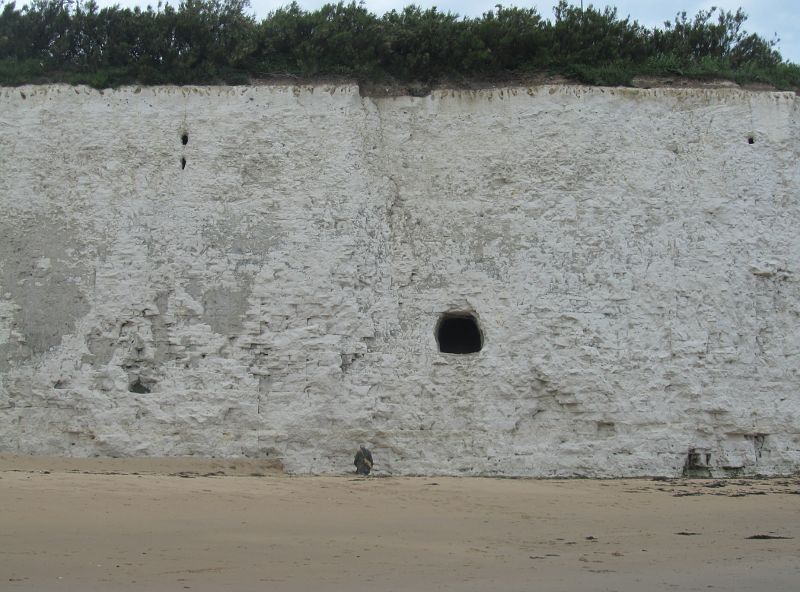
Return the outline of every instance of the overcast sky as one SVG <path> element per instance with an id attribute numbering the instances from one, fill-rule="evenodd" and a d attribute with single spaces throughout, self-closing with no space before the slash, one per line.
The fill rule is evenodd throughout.
<path id="1" fill-rule="evenodd" d="M 776 35 L 780 40 L 778 48 L 784 58 L 800 64 L 800 0 L 718 0 L 714 2 L 691 0 L 676 1 L 672 0 L 620 0 L 616 2 L 594 2 L 594 6 L 603 7 L 609 4 L 616 6 L 621 17 L 628 16 L 646 26 L 662 25 L 665 20 L 670 20 L 681 10 L 693 15 L 700 9 L 706 9 L 715 6 L 731 10 L 742 7 L 749 17 L 745 25 L 747 31 L 758 33 L 770 40 Z M 490 0 L 443 0 L 438 2 L 429 0 L 406 1 L 392 0 L 367 0 L 366 7 L 379 15 L 412 3 L 424 7 L 436 6 L 440 10 L 453 12 L 463 16 L 478 16 L 499 2 Z M 290 3 L 284 0 L 251 0 L 252 11 L 260 18 L 279 7 Z M 548 18 L 552 17 L 552 8 L 558 0 L 519 2 L 508 1 L 503 4 L 510 6 L 536 7 L 540 14 Z M 120 4 L 124 6 L 147 5 L 147 1 L 125 0 L 97 0 L 101 6 Z M 298 0 L 298 4 L 305 9 L 316 9 L 327 2 L 319 0 Z M 177 4 L 180 0 L 172 0 L 170 4 Z M 152 0 L 151 4 L 156 4 L 158 0 Z M 574 4 L 579 4 L 581 0 L 575 0 Z M 591 2 L 585 0 L 586 6 Z M 19 0 L 18 5 L 25 3 Z"/>

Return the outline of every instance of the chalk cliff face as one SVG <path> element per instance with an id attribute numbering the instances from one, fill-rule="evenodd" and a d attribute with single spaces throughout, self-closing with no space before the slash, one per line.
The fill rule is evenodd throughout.
<path id="1" fill-rule="evenodd" d="M 30 454 L 138 456 L 188 455 L 277 458 L 293 473 L 351 471 L 353 454 L 361 442 L 372 448 L 377 472 L 405 474 L 636 476 L 640 475 L 788 473 L 800 469 L 800 105 L 794 93 L 752 93 L 735 90 L 642 90 L 559 86 L 435 92 L 431 97 L 361 98 L 357 86 L 126 87 L 102 92 L 79 87 L 45 86 L 0 89 L 0 451 Z M 436 330 L 447 312 L 477 323 L 479 353 L 441 353 Z"/>

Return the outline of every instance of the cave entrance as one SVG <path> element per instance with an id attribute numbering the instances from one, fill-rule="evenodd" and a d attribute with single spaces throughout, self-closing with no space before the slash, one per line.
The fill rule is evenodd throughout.
<path id="1" fill-rule="evenodd" d="M 436 337 L 440 352 L 444 353 L 463 354 L 476 353 L 482 349 L 483 337 L 475 317 L 472 313 L 458 312 L 443 313 L 438 323 L 436 330 Z"/>

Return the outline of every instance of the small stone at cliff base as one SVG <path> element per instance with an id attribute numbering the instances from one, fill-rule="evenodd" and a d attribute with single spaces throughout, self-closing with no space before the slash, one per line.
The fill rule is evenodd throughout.
<path id="1" fill-rule="evenodd" d="M 373 466 L 373 460 L 371 451 L 361 445 L 355 456 L 354 463 L 356 469 L 356 473 L 362 475 L 368 476 Z"/>

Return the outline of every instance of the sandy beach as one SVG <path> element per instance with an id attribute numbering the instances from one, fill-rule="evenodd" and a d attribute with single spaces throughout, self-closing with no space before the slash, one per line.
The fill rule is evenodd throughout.
<path id="1" fill-rule="evenodd" d="M 380 477 L 292 477 L 281 474 L 275 467 L 250 461 L 32 459 L 4 456 L 0 458 L 0 590 L 17 591 L 191 590 L 196 591 L 364 591 L 562 591 L 725 590 L 792 591 L 800 588 L 800 477 L 762 480 L 537 480 Z"/>

